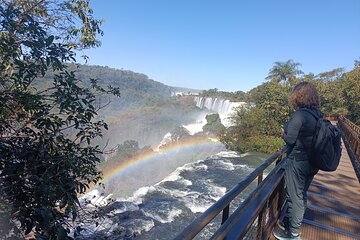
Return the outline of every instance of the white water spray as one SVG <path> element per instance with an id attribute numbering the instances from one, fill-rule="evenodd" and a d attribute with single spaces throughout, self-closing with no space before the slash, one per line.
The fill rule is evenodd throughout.
<path id="1" fill-rule="evenodd" d="M 201 109 L 205 108 L 211 111 L 216 112 L 219 114 L 222 124 L 226 127 L 227 127 L 231 126 L 231 122 L 230 117 L 234 114 L 237 107 L 244 106 L 246 105 L 246 102 L 232 102 L 229 100 L 222 99 L 218 98 L 204 97 L 195 97 L 194 101 L 196 102 L 196 106 Z"/>

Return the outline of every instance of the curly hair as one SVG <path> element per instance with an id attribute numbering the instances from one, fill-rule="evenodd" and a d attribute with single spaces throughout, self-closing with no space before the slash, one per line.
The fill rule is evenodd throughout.
<path id="1" fill-rule="evenodd" d="M 295 86 L 289 97 L 289 105 L 295 109 L 300 108 L 298 107 L 316 108 L 320 108 L 320 98 L 317 90 L 314 84 L 307 82 L 301 82 Z"/>

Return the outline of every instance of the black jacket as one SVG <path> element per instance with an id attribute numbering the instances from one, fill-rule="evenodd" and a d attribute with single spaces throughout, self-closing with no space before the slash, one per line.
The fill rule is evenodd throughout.
<path id="1" fill-rule="evenodd" d="M 291 116 L 289 121 L 284 125 L 285 134 L 283 138 L 287 145 L 292 148 L 290 155 L 295 154 L 299 156 L 304 160 L 308 159 L 308 153 L 310 149 L 312 140 L 315 130 L 317 121 L 314 116 L 313 116 L 303 108 L 298 108 Z M 322 113 L 318 109 L 310 108 L 307 109 L 311 111 L 320 117 L 318 118 L 322 117 Z"/>

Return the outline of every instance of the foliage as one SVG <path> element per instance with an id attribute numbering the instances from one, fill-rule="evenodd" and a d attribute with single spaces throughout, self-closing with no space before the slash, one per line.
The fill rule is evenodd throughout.
<path id="1" fill-rule="evenodd" d="M 348 111 L 348 115 L 349 119 L 355 123 L 355 124 L 360 125 L 360 68 L 359 66 L 355 66 L 355 68 L 351 71 L 347 73 L 345 73 L 341 79 L 343 98 L 344 96 L 345 106 L 347 107 Z"/>
<path id="2" fill-rule="evenodd" d="M 201 92 L 200 96 L 207 97 L 218 97 L 226 99 L 234 102 L 245 101 L 245 92 L 241 91 L 232 92 L 218 91 L 217 87 L 213 89 L 205 90 Z"/>
<path id="3" fill-rule="evenodd" d="M 261 135 L 263 136 L 252 136 L 248 139 L 249 141 L 249 146 L 250 146 L 247 151 L 257 152 L 266 153 L 272 153 L 276 150 L 281 149 L 284 145 L 285 144 L 281 137 L 275 136 Z"/>
<path id="4" fill-rule="evenodd" d="M 341 78 L 344 72 L 344 68 L 337 68 L 327 72 L 318 74 L 314 80 L 314 84 L 315 84 L 318 90 L 320 96 L 321 108 L 322 112 L 330 114 L 344 114 L 348 113 L 344 104 L 344 98 L 342 93 L 341 95 L 341 84 L 342 86 Z"/>
<path id="5" fill-rule="evenodd" d="M 69 68 L 75 70 L 79 79 L 97 79 L 99 84 L 104 85 L 110 85 L 118 88 L 121 92 L 122 97 L 118 98 L 109 96 L 99 98 L 99 101 L 104 104 L 109 102 L 111 102 L 107 108 L 107 110 L 117 111 L 132 107 L 145 105 L 150 106 L 165 103 L 171 98 L 171 88 L 159 82 L 154 81 L 144 74 L 133 72 L 132 71 L 115 69 L 101 66 L 76 65 L 70 65 Z"/>
<path id="6" fill-rule="evenodd" d="M 74 72 L 67 69 L 65 62 L 74 62 L 75 56 L 74 49 L 81 49 L 98 45 L 96 35 L 102 33 L 99 27 L 100 22 L 94 19 L 87 0 L 47 1 L 34 0 L 3 1 L 0 6 L 0 20 L 1 24 L 0 41 L 0 177 L 0 210 L 5 209 L 10 216 L 10 224 L 15 234 L 25 235 L 33 231 L 38 239 L 66 239 L 69 232 L 69 223 L 77 217 L 78 194 L 84 193 L 91 183 L 95 183 L 102 177 L 96 167 L 100 155 L 102 151 L 91 143 L 95 138 L 102 136 L 102 131 L 108 127 L 104 121 L 95 118 L 97 110 L 95 106 L 97 94 L 110 93 L 119 94 L 118 90 L 110 87 L 108 91 L 98 86 L 96 80 L 92 80 L 89 88 L 82 87 L 81 81 L 77 79 Z M 45 76 L 50 68 L 54 73 L 48 86 L 42 89 L 36 88 L 35 82 Z M 7 234 L 6 230 L 1 228 L 3 237 Z"/>
<path id="7" fill-rule="evenodd" d="M 254 106 L 248 109 L 241 108 L 237 110 L 237 114 L 233 118 L 233 126 L 227 129 L 221 136 L 221 141 L 230 149 L 242 152 L 249 151 L 256 151 L 273 152 L 282 146 L 283 142 L 279 136 L 279 131 L 281 127 L 287 120 L 292 111 L 288 105 L 288 96 L 294 85 L 302 81 L 308 81 L 314 83 L 317 87 L 321 100 L 321 111 L 327 114 L 345 114 L 349 113 L 349 118 L 356 123 L 360 124 L 360 80 L 360 72 L 357 61 L 353 70 L 345 74 L 343 68 L 336 68 L 330 71 L 321 73 L 315 76 L 313 73 L 306 74 L 299 78 L 296 76 L 304 73 L 297 68 L 301 65 L 291 60 L 284 62 L 275 62 L 274 66 L 269 72 L 267 79 L 271 80 L 256 87 L 247 93 L 245 97 L 247 102 L 253 103 Z"/>
<path id="8" fill-rule="evenodd" d="M 296 76 L 303 73 L 297 68 L 301 65 L 291 60 L 284 62 L 275 62 L 274 66 L 269 72 L 267 77 L 270 81 L 264 83 L 249 91 L 246 95 L 246 100 L 254 104 L 254 107 L 247 109 L 242 108 L 237 110 L 237 114 L 233 119 L 234 126 L 226 131 L 222 136 L 222 141 L 229 147 L 243 151 L 263 151 L 268 153 L 277 150 L 283 145 L 283 141 L 279 137 L 279 132 L 281 127 L 287 120 L 292 110 L 288 105 L 288 96 L 293 86 L 300 81 Z"/>
<path id="9" fill-rule="evenodd" d="M 287 85 L 292 85 L 296 84 L 297 80 L 296 76 L 303 74 L 302 70 L 297 69 L 302 65 L 299 63 L 297 63 L 290 59 L 291 60 L 289 60 L 285 62 L 275 62 L 273 67 L 270 70 L 266 79 L 270 80 L 276 83 L 283 83 Z"/>
<path id="10" fill-rule="evenodd" d="M 278 149 L 284 144 L 282 143 L 279 147 L 279 140 L 283 141 L 277 136 L 281 127 L 281 123 L 277 122 L 265 109 L 256 106 L 250 109 L 241 108 L 237 110 L 237 115 L 233 117 L 233 126 L 229 128 L 220 136 L 220 140 L 224 143 L 227 148 L 235 151 L 244 152 L 255 151 L 257 150 L 266 153 L 271 153 Z"/>
<path id="11" fill-rule="evenodd" d="M 281 140 L 278 135 L 282 125 L 287 119 L 291 110 L 287 103 L 290 87 L 287 85 L 279 83 L 275 81 L 269 81 L 253 89 L 247 93 L 246 100 L 256 105 L 248 109 L 243 108 L 237 109 L 237 115 L 232 118 L 234 126 L 226 130 L 221 139 L 225 144 L 227 146 L 234 150 L 239 150 L 242 152 L 252 151 L 256 150 L 270 153 L 278 149 L 279 149 Z"/>
<path id="12" fill-rule="evenodd" d="M 265 110 L 266 114 L 265 118 L 269 121 L 275 120 L 277 122 L 282 122 L 286 121 L 288 116 L 291 111 L 290 107 L 288 105 L 288 96 L 291 89 L 289 86 L 270 81 L 263 84 L 253 89 L 249 92 L 247 97 L 249 101 L 255 103 L 256 107 Z M 269 133 L 273 131 L 271 129 L 277 126 L 268 125 L 268 130 L 265 132 Z"/>
<path id="13" fill-rule="evenodd" d="M 217 135 L 219 135 L 223 130 L 224 132 L 225 128 L 221 121 L 219 114 L 215 113 L 216 114 L 210 114 L 206 116 L 206 119 L 207 123 L 203 126 L 203 131 L 206 133 L 211 133 Z"/>

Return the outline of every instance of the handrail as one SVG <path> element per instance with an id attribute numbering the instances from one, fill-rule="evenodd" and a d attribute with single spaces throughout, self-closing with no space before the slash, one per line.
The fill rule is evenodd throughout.
<path id="1" fill-rule="evenodd" d="M 324 114 L 324 118 L 329 120 L 332 121 L 337 121 L 340 115 L 338 114 Z"/>
<path id="2" fill-rule="evenodd" d="M 360 127 L 355 124 L 345 117 L 344 116 L 340 116 L 342 117 L 339 117 L 339 120 L 348 126 L 352 129 L 357 133 L 360 134 Z"/>
<path id="3" fill-rule="evenodd" d="M 249 229 L 251 225 L 255 219 L 260 213 L 269 197 L 276 187 L 280 182 L 284 175 L 284 168 L 283 170 L 284 161 L 280 161 L 280 162 L 270 173 L 263 182 L 261 182 L 258 186 L 246 199 L 236 210 L 231 216 L 216 232 L 211 239 L 216 240 L 224 239 L 226 237 L 229 239 L 242 239 Z M 235 227 L 233 226 L 238 225 Z"/>
<path id="4" fill-rule="evenodd" d="M 214 236 L 214 239 L 218 239 L 217 235 L 227 234 L 229 231 L 227 226 L 233 225 L 235 220 L 241 215 L 239 208 L 228 218 L 229 214 L 229 207 L 231 202 L 247 187 L 257 178 L 259 185 L 242 204 L 248 206 L 250 201 L 255 199 L 265 191 L 261 191 L 270 187 L 273 191 L 266 191 L 266 196 L 260 199 L 269 199 L 274 190 L 279 184 L 283 177 L 283 173 L 279 173 L 283 163 L 279 164 L 270 172 L 266 178 L 262 182 L 263 171 L 275 161 L 279 162 L 283 159 L 289 149 L 285 146 L 284 148 L 275 153 L 251 173 L 242 181 L 236 185 L 221 198 L 196 219 L 181 232 L 177 235 L 176 240 L 181 240 L 192 239 L 222 211 L 223 211 L 223 224 Z M 260 224 L 259 229 L 262 230 L 261 227 L 263 221 L 263 217 L 259 215 L 259 211 L 261 212 L 264 208 L 265 201 L 263 204 L 259 205 L 258 211 L 256 211 L 257 215 L 253 217 L 248 221 L 253 221 L 258 215 Z M 279 209 L 281 204 L 277 204 Z M 258 231 L 258 235 L 263 234 Z M 227 230 L 219 230 L 224 228 Z M 252 201 L 253 203 L 258 201 Z"/>
<path id="5" fill-rule="evenodd" d="M 340 117 L 339 118 L 338 125 L 341 130 L 343 134 L 343 137 L 351 149 L 352 152 L 359 163 L 360 163 L 360 127 L 356 125 L 346 118 L 342 116 Z"/>

